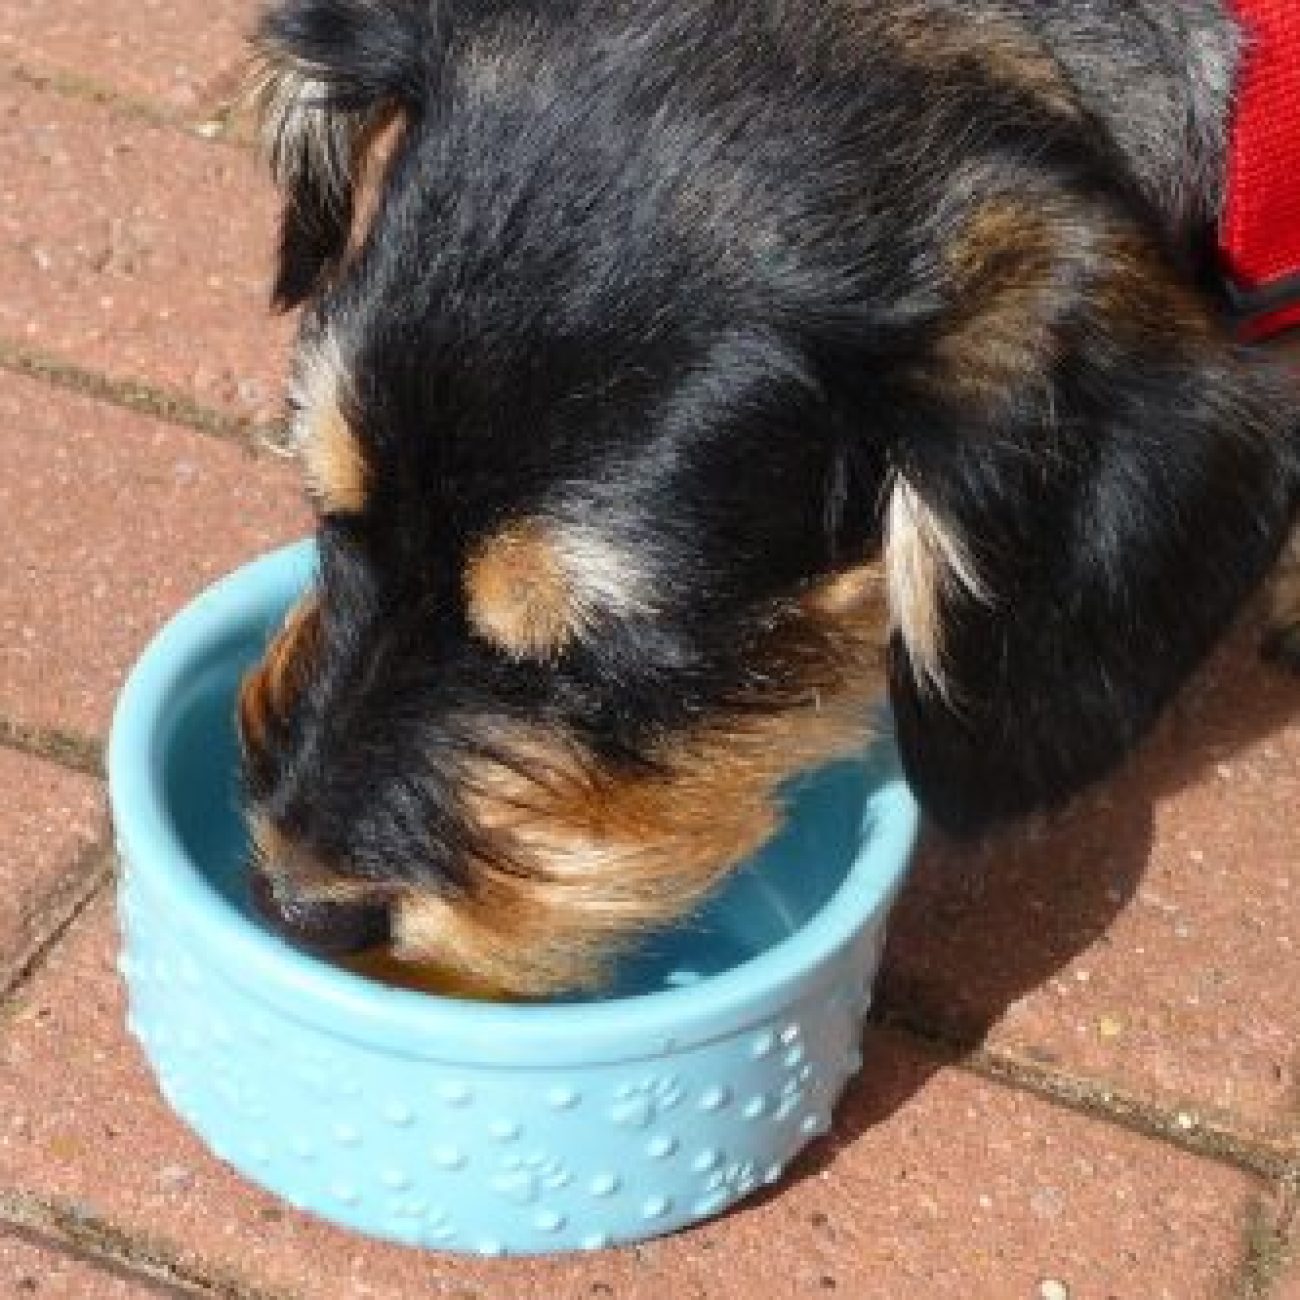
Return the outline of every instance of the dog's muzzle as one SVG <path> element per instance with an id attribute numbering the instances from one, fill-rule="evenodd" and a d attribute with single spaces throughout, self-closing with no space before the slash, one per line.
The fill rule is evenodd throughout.
<path id="1" fill-rule="evenodd" d="M 339 901 L 296 898 L 281 885 L 274 885 L 262 871 L 252 870 L 250 886 L 252 902 L 257 915 L 277 933 L 295 945 L 319 956 L 332 957 L 345 955 L 388 942 L 391 936 L 389 907 L 386 903 L 345 900 Z"/>

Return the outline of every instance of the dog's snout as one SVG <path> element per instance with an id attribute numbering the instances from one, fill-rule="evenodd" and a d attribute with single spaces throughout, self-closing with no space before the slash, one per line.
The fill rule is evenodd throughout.
<path id="1" fill-rule="evenodd" d="M 274 882 L 262 871 L 253 869 L 250 882 L 252 903 L 259 917 L 277 933 L 297 946 L 317 955 L 331 957 L 346 955 L 387 942 L 390 937 L 390 910 L 388 902 L 362 899 L 330 899 L 314 898 L 297 892 L 283 882 Z"/>

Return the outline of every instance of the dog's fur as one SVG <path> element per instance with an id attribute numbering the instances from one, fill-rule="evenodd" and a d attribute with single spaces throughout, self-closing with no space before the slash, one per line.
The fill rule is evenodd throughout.
<path id="1" fill-rule="evenodd" d="M 594 983 L 622 940 L 689 907 L 777 824 L 783 779 L 862 742 L 872 699 L 887 688 L 907 773 L 932 818 L 962 833 L 1051 804 L 1110 769 L 1141 736 L 1280 553 L 1296 507 L 1300 433 L 1293 392 L 1265 361 L 1236 349 L 1192 285 L 1198 248 L 1216 211 L 1239 36 L 1217 0 L 280 0 L 259 26 L 262 126 L 285 205 L 276 298 L 304 308 L 296 368 L 296 422 L 319 521 L 320 579 L 244 686 L 240 706 L 250 817 L 273 912 L 306 937 L 350 942 L 391 930 L 398 951 L 524 996 Z"/>

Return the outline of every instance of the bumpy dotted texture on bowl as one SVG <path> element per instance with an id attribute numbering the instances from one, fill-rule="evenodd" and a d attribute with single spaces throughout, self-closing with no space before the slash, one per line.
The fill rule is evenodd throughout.
<path id="1" fill-rule="evenodd" d="M 218 1155 L 254 1181 L 300 1207 L 361 1232 L 417 1246 L 494 1255 L 598 1248 L 653 1236 L 717 1214 L 758 1187 L 776 1182 L 795 1153 L 829 1126 L 832 1107 L 861 1062 L 858 1043 L 883 940 L 883 921 L 863 932 L 825 983 L 727 1036 L 682 1052 L 665 1042 L 632 1044 L 635 1059 L 595 1066 L 501 1068 L 397 1055 L 288 1019 L 208 965 L 184 932 L 159 918 L 143 886 L 125 863 L 119 899 L 130 1022 L 170 1105 Z"/>

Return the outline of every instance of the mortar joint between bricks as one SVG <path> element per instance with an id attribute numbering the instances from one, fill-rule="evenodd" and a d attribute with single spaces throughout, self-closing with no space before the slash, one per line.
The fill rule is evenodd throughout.
<path id="1" fill-rule="evenodd" d="M 102 741 L 62 728 L 39 727 L 23 723 L 0 713 L 0 746 L 52 763 L 57 766 L 101 780 L 104 774 L 104 746 Z"/>
<path id="2" fill-rule="evenodd" d="M 186 113 L 156 100 L 130 94 L 81 71 L 52 65 L 41 67 L 20 59 L 0 65 L 0 78 L 41 93 L 96 106 L 122 120 L 161 130 L 171 130 L 199 138 L 212 144 L 248 151 L 255 145 L 253 133 L 242 124 L 243 110 L 237 91 L 222 84 L 211 88 L 198 111 Z"/>
<path id="3" fill-rule="evenodd" d="M 207 1300 L 306 1300 L 290 1292 L 267 1289 L 215 1265 L 187 1259 L 179 1249 L 163 1239 L 116 1224 L 89 1205 L 0 1187 L 0 1226 L 41 1235 L 88 1262 L 111 1266 L 143 1280 L 166 1284 L 182 1295 L 203 1297 Z"/>
<path id="4" fill-rule="evenodd" d="M 101 834 L 77 855 L 68 871 L 47 892 L 37 909 L 35 932 L 29 942 L 8 962 L 0 963 L 0 1033 L 26 987 L 91 905 L 109 885 L 114 876 L 115 859 L 111 843 L 111 829 L 106 825 Z"/>
<path id="5" fill-rule="evenodd" d="M 259 421 L 204 405 L 183 393 L 158 386 L 136 378 L 112 376 L 4 337 L 0 337 L 0 369 L 97 401 L 242 446 L 251 455 L 269 452 L 283 442 L 283 421 Z"/>
<path id="6" fill-rule="evenodd" d="M 885 1030 L 904 1034 L 932 1056 L 952 1066 L 1027 1093 L 1051 1103 L 1198 1156 L 1276 1182 L 1296 1168 L 1297 1153 L 1293 1139 L 1249 1132 L 1232 1115 L 1221 1115 L 1145 1100 L 1106 1080 L 1074 1076 L 1006 1051 L 959 1039 L 893 1009 L 887 1013 L 873 1013 L 872 1022 Z"/>

